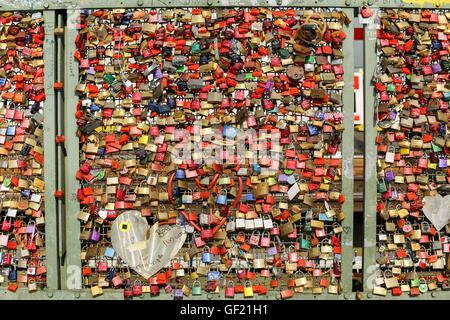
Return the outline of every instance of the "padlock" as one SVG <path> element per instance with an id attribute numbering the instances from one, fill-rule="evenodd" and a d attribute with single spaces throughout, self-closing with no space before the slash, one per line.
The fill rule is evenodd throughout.
<path id="1" fill-rule="evenodd" d="M 204 246 L 203 249 L 202 258 L 202 262 L 207 263 L 211 263 L 211 255 L 209 246 Z"/>
<path id="2" fill-rule="evenodd" d="M 194 295 L 201 295 L 202 293 L 202 289 L 200 281 L 197 280 L 193 282 L 192 293 Z"/>

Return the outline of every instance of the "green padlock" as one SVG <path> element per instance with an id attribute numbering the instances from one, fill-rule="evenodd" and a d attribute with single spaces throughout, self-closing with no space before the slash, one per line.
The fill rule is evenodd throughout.
<path id="1" fill-rule="evenodd" d="M 439 152 L 443 150 L 440 146 L 434 144 L 434 143 L 430 143 L 432 144 L 432 148 L 434 152 Z"/>
<path id="2" fill-rule="evenodd" d="M 202 290 L 201 283 L 199 280 L 195 280 L 193 283 L 192 291 L 192 295 L 200 295 L 202 294 Z"/>
<path id="3" fill-rule="evenodd" d="M 246 80 L 254 80 L 255 78 L 252 73 L 246 73 Z"/>
<path id="4" fill-rule="evenodd" d="M 428 285 L 425 279 L 423 278 L 422 278 L 418 281 L 420 281 L 419 287 L 419 291 L 422 293 L 426 293 L 428 290 Z M 423 283 L 422 281 L 423 279 Z"/>
<path id="5" fill-rule="evenodd" d="M 8 187 L 11 183 L 11 178 L 7 178 L 3 181 L 3 185 L 6 187 Z"/>
<path id="6" fill-rule="evenodd" d="M 378 191 L 379 193 L 383 193 L 387 191 L 387 187 L 385 182 L 383 178 L 383 182 L 379 183 L 378 184 Z"/>
<path id="7" fill-rule="evenodd" d="M 315 57 L 313 56 L 307 56 L 305 59 L 305 63 L 315 63 Z"/>
<path id="8" fill-rule="evenodd" d="M 97 174 L 96 178 L 98 179 L 96 180 L 100 180 L 104 178 L 106 173 L 106 171 L 104 170 L 102 171 L 101 171 Z"/>
<path id="9" fill-rule="evenodd" d="M 291 54 L 290 53 L 288 49 L 280 49 L 280 54 L 281 58 L 285 59 L 289 57 L 290 57 Z"/>
<path id="10" fill-rule="evenodd" d="M 218 181 L 218 184 L 221 185 L 228 185 L 232 182 L 231 181 L 230 177 L 222 177 L 224 178 L 220 178 Z"/>
<path id="11" fill-rule="evenodd" d="M 274 177 L 268 177 L 267 182 L 267 183 L 269 187 L 277 184 L 277 182 Z"/>
<path id="12" fill-rule="evenodd" d="M 410 286 L 413 287 L 418 287 L 420 285 L 420 281 L 418 277 L 415 277 L 417 278 L 411 280 L 410 282 Z"/>
<path id="13" fill-rule="evenodd" d="M 178 73 L 183 73 L 185 68 L 184 67 L 182 64 L 181 66 L 177 66 L 176 71 Z"/>
<path id="14" fill-rule="evenodd" d="M 303 237 L 300 241 L 300 248 L 303 249 L 310 249 L 310 243 L 307 239 L 303 239 Z"/>
<path id="15" fill-rule="evenodd" d="M 192 43 L 191 49 L 191 53 L 199 53 L 201 52 L 200 48 L 200 44 L 198 43 L 194 43 L 193 45 Z"/>
<path id="16" fill-rule="evenodd" d="M 386 90 L 389 92 L 395 92 L 396 86 L 394 83 L 391 83 L 386 86 Z"/>
<path id="17" fill-rule="evenodd" d="M 309 221 L 307 222 L 306 222 L 304 227 L 304 231 L 308 232 L 312 231 L 311 225 Z"/>
<path id="18" fill-rule="evenodd" d="M 113 75 L 111 74 L 106 74 L 104 77 L 104 81 L 106 81 L 110 86 L 114 81 L 115 79 Z"/>

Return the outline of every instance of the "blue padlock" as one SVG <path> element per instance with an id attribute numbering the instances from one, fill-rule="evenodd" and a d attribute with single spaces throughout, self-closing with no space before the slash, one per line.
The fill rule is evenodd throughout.
<path id="1" fill-rule="evenodd" d="M 110 282 L 114 276 L 114 269 L 111 269 L 108 273 L 106 277 L 105 278 L 106 281 Z"/>
<path id="2" fill-rule="evenodd" d="M 22 191 L 21 189 L 21 195 L 27 198 L 29 198 L 31 194 L 31 190 L 27 189 L 23 189 Z"/>
<path id="3" fill-rule="evenodd" d="M 235 138 L 237 135 L 237 131 L 239 130 L 235 127 L 229 126 L 224 126 L 223 128 L 222 135 L 226 137 L 233 138 Z"/>
<path id="4" fill-rule="evenodd" d="M 98 150 L 97 155 L 100 156 L 104 156 L 106 153 L 106 147 L 100 147 Z"/>
<path id="5" fill-rule="evenodd" d="M 176 187 L 173 191 L 173 196 L 174 198 L 178 198 L 181 197 L 181 191 L 180 187 Z"/>
<path id="6" fill-rule="evenodd" d="M 448 101 L 450 98 L 450 91 L 442 91 L 443 96 L 446 101 Z"/>
<path id="7" fill-rule="evenodd" d="M 434 49 L 442 49 L 442 45 L 440 41 L 432 40 L 432 45 Z"/>
<path id="8" fill-rule="evenodd" d="M 99 106 L 97 106 L 93 101 L 90 107 L 90 111 L 92 112 L 97 111 L 99 110 Z"/>
<path id="9" fill-rule="evenodd" d="M 207 274 L 207 280 L 210 281 L 220 281 L 220 272 L 218 271 L 208 271 Z"/>
<path id="10" fill-rule="evenodd" d="M 256 201 L 256 200 L 253 195 L 253 193 L 247 193 L 246 196 L 246 200 L 247 202 L 252 201 Z"/>
<path id="11" fill-rule="evenodd" d="M 440 133 L 445 134 L 446 134 L 446 124 L 440 124 L 439 131 Z"/>
<path id="12" fill-rule="evenodd" d="M 24 146 L 21 151 L 21 155 L 26 156 L 28 156 L 31 150 L 31 146 L 29 145 L 24 145 Z"/>
<path id="13" fill-rule="evenodd" d="M 324 120 L 324 113 L 319 111 L 318 110 L 315 114 L 314 118 L 317 120 Z"/>
<path id="14" fill-rule="evenodd" d="M 328 216 L 324 213 L 319 213 L 319 220 L 322 221 L 328 221 L 332 222 L 333 221 L 333 217 L 326 217 Z"/>
<path id="15" fill-rule="evenodd" d="M 10 270 L 8 277 L 8 280 L 13 281 L 15 281 L 17 278 L 17 271 L 15 269 L 11 269 L 13 270 Z"/>
<path id="16" fill-rule="evenodd" d="M 4 86 L 6 84 L 6 80 L 8 79 L 5 78 L 0 78 L 0 86 Z"/>
<path id="17" fill-rule="evenodd" d="M 155 103 L 157 102 L 151 101 L 150 100 L 148 107 L 151 111 L 159 111 L 159 108 L 157 104 Z"/>
<path id="18" fill-rule="evenodd" d="M 209 60 L 209 56 L 205 54 L 201 54 L 199 63 L 205 65 L 203 64 L 208 64 Z"/>
<path id="19" fill-rule="evenodd" d="M 7 128 L 6 135 L 9 136 L 15 136 L 16 128 L 15 126 L 11 126 Z"/>
<path id="20" fill-rule="evenodd" d="M 178 179 L 185 179 L 185 171 L 182 169 L 177 169 L 176 172 L 175 177 Z"/>
<path id="21" fill-rule="evenodd" d="M 219 204 L 225 205 L 227 201 L 227 197 L 226 193 L 224 194 L 220 193 L 217 198 L 216 203 Z"/>
<path id="22" fill-rule="evenodd" d="M 159 113 L 162 114 L 168 113 L 172 110 L 171 109 L 169 105 L 163 105 L 159 106 Z"/>
<path id="23" fill-rule="evenodd" d="M 115 253 L 115 250 L 111 247 L 107 247 L 105 250 L 104 256 L 111 258 L 113 258 Z"/>
<path id="24" fill-rule="evenodd" d="M 254 163 L 253 163 L 252 167 L 254 172 L 261 173 L 261 169 L 260 165 L 256 162 Z"/>
<path id="25" fill-rule="evenodd" d="M 211 257 L 210 248 L 207 246 L 206 245 L 203 249 L 202 258 L 202 262 L 205 263 L 211 263 Z"/>
<path id="26" fill-rule="evenodd" d="M 308 129 L 310 137 L 312 135 L 316 135 L 318 134 L 318 130 L 317 127 L 316 127 L 312 125 L 308 125 Z"/>

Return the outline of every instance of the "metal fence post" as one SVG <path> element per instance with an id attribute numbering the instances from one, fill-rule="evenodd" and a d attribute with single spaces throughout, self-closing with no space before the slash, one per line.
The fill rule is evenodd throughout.
<path id="1" fill-rule="evenodd" d="M 364 291 L 368 293 L 373 289 L 373 283 L 376 266 L 376 221 L 377 215 L 376 211 L 377 197 L 377 174 L 376 170 L 377 150 L 375 141 L 377 133 L 377 126 L 374 115 L 374 107 L 375 95 L 374 86 L 372 80 L 377 60 L 376 49 L 376 29 L 369 25 L 365 25 L 364 30 L 364 120 L 365 118 L 364 131 L 365 146 L 364 155 L 364 241 L 363 266 L 363 281 Z"/>
<path id="2" fill-rule="evenodd" d="M 55 11 L 44 11 L 45 38 L 43 47 L 45 68 L 44 73 L 44 85 L 46 97 L 43 108 L 44 120 L 44 146 L 45 150 L 44 157 L 45 204 L 45 223 L 47 286 L 50 289 L 58 289 L 59 271 L 57 241 L 57 232 L 58 228 L 57 221 L 57 208 L 56 199 L 53 194 L 56 189 L 57 178 L 55 173 L 57 169 L 55 136 L 56 128 L 56 120 L 54 111 L 55 105 L 55 93 L 53 87 L 55 80 L 55 37 L 54 33 L 55 21 Z"/>
<path id="3" fill-rule="evenodd" d="M 345 197 L 345 201 L 342 206 L 343 210 L 345 214 L 345 218 L 342 223 L 343 231 L 341 241 L 341 247 L 342 257 L 341 261 L 342 267 L 342 277 L 344 296 L 345 297 L 352 293 L 353 239 L 353 209 L 354 205 L 353 200 L 354 183 L 353 179 L 354 175 L 353 168 L 354 146 L 354 71 L 353 73 L 354 65 L 354 34 L 353 19 L 349 25 L 344 25 L 344 30 L 346 37 L 343 48 L 344 56 L 343 69 L 344 67 L 344 79 L 345 85 L 343 91 L 343 101 L 344 125 L 342 155 L 342 192 Z M 343 10 L 349 17 L 353 16 L 353 8 L 344 8 Z"/>
<path id="4" fill-rule="evenodd" d="M 67 10 L 67 25 L 65 29 L 65 112 L 65 129 L 67 145 L 67 157 L 65 163 L 65 172 L 66 208 L 65 216 L 66 226 L 67 260 L 66 273 L 67 279 L 64 285 L 67 289 L 81 289 L 81 260 L 80 255 L 81 251 L 81 247 L 79 239 L 80 228 L 80 224 L 77 219 L 77 215 L 80 207 L 76 195 L 79 183 L 75 176 L 79 166 L 79 139 L 76 135 L 75 113 L 77 108 L 78 99 L 74 92 L 78 79 L 78 66 L 75 60 L 74 55 L 76 49 L 75 42 L 77 31 L 74 26 L 76 25 L 75 19 L 78 13 L 78 10 Z"/>

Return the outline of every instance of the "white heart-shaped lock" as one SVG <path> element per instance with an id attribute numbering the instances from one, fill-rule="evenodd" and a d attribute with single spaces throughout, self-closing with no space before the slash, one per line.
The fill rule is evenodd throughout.
<path id="1" fill-rule="evenodd" d="M 449 222 L 450 218 L 450 195 L 446 195 L 444 198 L 439 195 L 431 197 L 427 196 L 423 198 L 424 205 L 423 207 L 423 211 L 425 215 L 433 224 L 436 228 L 437 231 L 439 231 Z"/>
<path id="2" fill-rule="evenodd" d="M 111 229 L 111 241 L 114 249 L 120 257 L 129 267 L 133 269 L 146 279 L 149 278 L 167 265 L 176 255 L 184 243 L 187 235 L 184 227 L 177 225 L 166 225 L 160 226 L 157 222 L 149 229 L 147 221 L 138 210 L 130 210 L 124 212 L 115 219 Z"/>

